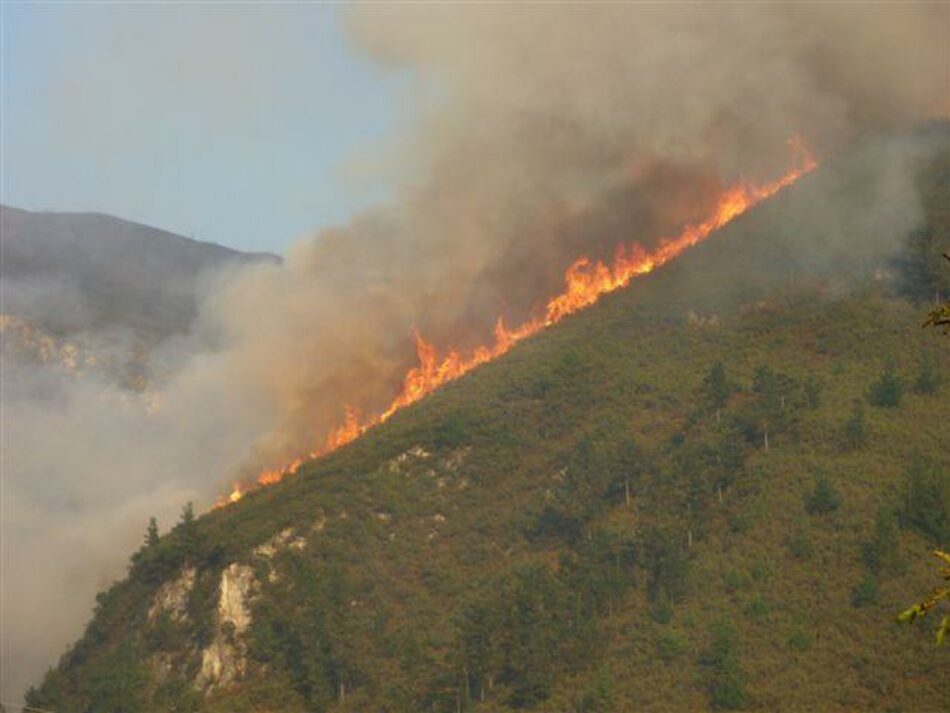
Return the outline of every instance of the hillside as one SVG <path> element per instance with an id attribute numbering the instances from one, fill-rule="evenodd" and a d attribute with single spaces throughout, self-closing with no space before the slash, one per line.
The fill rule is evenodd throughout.
<path id="1" fill-rule="evenodd" d="M 186 330 L 196 311 L 202 276 L 211 269 L 261 260 L 276 260 L 275 255 L 247 254 L 218 245 L 193 240 L 169 232 L 106 215 L 90 213 L 32 212 L 0 205 L 3 240 L 2 276 L 4 311 L 25 318 L 57 336 L 95 329 L 127 329 L 144 338 L 155 339 Z"/>
<path id="2" fill-rule="evenodd" d="M 303 467 L 296 476 L 177 527 L 134 554 L 129 576 L 101 595 L 87 632 L 29 696 L 30 705 L 55 711 L 576 711 L 745 709 L 926 711 L 946 709 L 950 699 L 949 650 L 934 649 L 930 622 L 904 629 L 893 624 L 894 613 L 933 584 L 929 548 L 950 543 L 950 348 L 944 338 L 919 326 L 924 308 L 908 301 L 893 263 L 861 259 L 807 220 L 789 220 L 827 178 L 827 169 L 754 210 L 687 255 L 441 390 L 335 453 Z M 947 235 L 950 171 L 942 154 L 923 180 L 926 220 L 916 241 L 927 249 Z M 857 186 L 840 210 L 860 212 L 870 199 Z"/>

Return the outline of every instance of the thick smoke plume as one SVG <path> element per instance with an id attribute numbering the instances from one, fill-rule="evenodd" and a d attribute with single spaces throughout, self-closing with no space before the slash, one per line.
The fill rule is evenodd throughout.
<path id="1" fill-rule="evenodd" d="M 152 359 L 176 366 L 156 388 L 161 406 L 149 416 L 139 401 L 107 385 L 51 377 L 47 370 L 7 369 L 4 375 L 4 661 L 5 685 L 20 685 L 77 633 L 95 589 L 116 575 L 151 513 L 168 521 L 188 497 L 208 504 L 234 478 L 311 450 L 342 417 L 345 404 L 370 413 L 387 404 L 414 355 L 411 334 L 415 328 L 438 346 L 468 347 L 485 340 L 498 314 L 516 324 L 559 288 L 563 271 L 578 256 L 606 257 L 619 242 L 650 244 L 705 214 L 720 187 L 738 180 L 765 181 L 783 173 L 792 161 L 786 141 L 797 135 L 822 159 L 867 135 L 950 114 L 950 69 L 945 48 L 950 12 L 945 4 L 891 5 L 561 6 L 357 6 L 347 18 L 353 36 L 374 58 L 411 71 L 412 129 L 381 156 L 378 167 L 395 185 L 393 202 L 297 244 L 282 265 L 254 265 L 223 281 L 205 302 L 190 338 L 166 344 Z M 862 244 L 846 246 L 885 255 L 918 219 L 908 154 L 897 145 L 868 155 L 866 186 L 889 200 L 868 205 L 860 226 L 841 224 L 835 190 L 813 188 L 804 204 L 835 235 L 858 236 Z M 802 267 L 822 262 L 817 246 Z M 52 621 L 38 638 L 36 620 Z"/>
<path id="2" fill-rule="evenodd" d="M 371 412 L 387 402 L 413 355 L 410 334 L 416 328 L 437 345 L 466 347 L 484 341 L 498 314 L 514 325 L 560 288 L 564 269 L 580 255 L 608 257 L 618 243 L 653 241 L 706 214 L 719 186 L 740 180 L 765 181 L 786 171 L 792 159 L 786 141 L 797 135 L 820 156 L 830 156 L 867 132 L 889 129 L 950 111 L 950 72 L 942 42 L 949 21 L 947 8 L 931 6 L 806 8 L 784 7 L 466 7 L 357 7 L 349 18 L 354 37 L 377 58 L 415 71 L 416 130 L 388 157 L 397 197 L 394 203 L 296 246 L 284 267 L 253 272 L 214 298 L 205 316 L 233 340 L 232 356 L 255 379 L 268 382 L 262 390 L 283 416 L 259 446 L 272 462 L 280 462 L 280 447 L 295 456 L 319 443 L 328 426 L 342 420 L 344 403 Z M 907 166 L 882 153 L 881 165 L 868 167 L 903 198 L 911 192 L 894 185 Z M 912 222 L 914 210 L 897 212 Z"/>

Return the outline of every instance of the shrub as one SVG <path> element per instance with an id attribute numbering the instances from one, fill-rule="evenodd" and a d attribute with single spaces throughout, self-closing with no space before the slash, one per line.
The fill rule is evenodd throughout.
<path id="1" fill-rule="evenodd" d="M 933 358 L 926 354 L 921 363 L 920 368 L 914 386 L 914 391 L 919 394 L 926 395 L 931 395 L 937 392 L 940 384 L 940 379 L 934 364 Z"/>
<path id="2" fill-rule="evenodd" d="M 862 560 L 869 570 L 875 573 L 879 572 L 883 569 L 891 569 L 898 564 L 898 542 L 896 521 L 892 512 L 886 509 L 881 509 L 878 513 L 872 538 L 862 544 Z"/>
<path id="3" fill-rule="evenodd" d="M 816 377 L 811 376 L 804 382 L 804 391 L 808 406 L 813 409 L 818 408 L 821 403 L 821 396 L 824 389 L 824 385 L 822 381 Z"/>
<path id="4" fill-rule="evenodd" d="M 436 448 L 447 450 L 459 447 L 466 444 L 471 439 L 469 425 L 466 419 L 460 413 L 452 413 L 445 418 L 435 429 L 433 444 Z"/>
<path id="5" fill-rule="evenodd" d="M 768 604 L 761 596 L 756 595 L 749 603 L 746 607 L 744 613 L 747 618 L 752 619 L 757 619 L 762 618 L 768 615 L 770 611 L 770 608 Z"/>
<path id="6" fill-rule="evenodd" d="M 789 637 L 787 644 L 789 649 L 798 652 L 803 652 L 809 650 L 812 645 L 812 640 L 808 633 L 802 629 L 796 629 Z"/>
<path id="7" fill-rule="evenodd" d="M 743 707 L 746 701 L 744 678 L 735 655 L 735 644 L 736 638 L 734 630 L 727 622 L 717 622 L 712 626 L 710 646 L 700 655 L 700 663 L 710 669 L 707 680 L 707 686 L 713 708 L 733 710 Z"/>
<path id="8" fill-rule="evenodd" d="M 736 710 L 744 707 L 747 697 L 745 691 L 744 677 L 736 664 L 732 663 L 727 667 L 715 673 L 710 682 L 709 691 L 713 708 L 721 710 Z"/>
<path id="9" fill-rule="evenodd" d="M 667 630 L 659 637 L 657 645 L 658 653 L 659 657 L 664 661 L 668 662 L 680 656 L 686 650 L 686 643 L 682 636 L 671 630 Z"/>
<path id="10" fill-rule="evenodd" d="M 671 602 L 679 601 L 687 593 L 689 576 L 689 560 L 683 546 L 669 533 L 654 528 L 647 536 L 644 551 L 644 562 L 649 575 L 648 580 L 648 592 L 653 603 L 662 602 L 666 597 Z"/>
<path id="11" fill-rule="evenodd" d="M 750 518 L 746 515 L 740 513 L 732 516 L 729 521 L 729 525 L 731 532 L 740 534 L 747 532 L 750 530 L 752 523 Z"/>
<path id="12" fill-rule="evenodd" d="M 809 559 L 814 553 L 814 548 L 810 540 L 804 532 L 800 531 L 787 538 L 787 544 L 790 554 L 797 559 Z"/>
<path id="13" fill-rule="evenodd" d="M 869 400 L 872 405 L 884 408 L 894 408 L 900 405 L 903 395 L 903 383 L 897 375 L 893 363 L 888 363 L 880 377 L 872 385 L 869 392 Z"/>
<path id="14" fill-rule="evenodd" d="M 878 597 L 879 589 L 878 582 L 875 576 L 871 574 L 866 574 L 858 585 L 852 591 L 850 599 L 852 607 L 863 607 L 876 603 Z"/>
<path id="15" fill-rule="evenodd" d="M 915 529 L 940 547 L 950 543 L 950 476 L 936 463 L 928 462 L 918 456 L 914 458 L 907 476 L 906 493 L 901 518 L 904 525 Z"/>
<path id="16" fill-rule="evenodd" d="M 841 504 L 841 496 L 827 478 L 823 477 L 819 477 L 816 481 L 814 489 L 804 496 L 805 508 L 808 513 L 814 515 L 818 515 L 830 513 L 838 510 Z"/>

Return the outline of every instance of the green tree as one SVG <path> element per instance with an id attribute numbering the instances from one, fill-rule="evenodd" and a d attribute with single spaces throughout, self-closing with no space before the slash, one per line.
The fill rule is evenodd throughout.
<path id="1" fill-rule="evenodd" d="M 726 404 L 729 398 L 736 389 L 734 384 L 729 380 L 722 362 L 717 362 L 704 378 L 702 386 L 702 396 L 705 403 L 708 407 L 716 411 L 717 422 L 720 418 L 721 410 Z"/>
<path id="2" fill-rule="evenodd" d="M 804 500 L 806 511 L 810 514 L 827 514 L 836 511 L 841 506 L 841 495 L 834 487 L 830 481 L 824 476 L 820 476 L 816 480 L 813 490 L 805 495 Z"/>
<path id="3" fill-rule="evenodd" d="M 893 362 L 888 362 L 880 377 L 872 385 L 869 392 L 869 400 L 872 405 L 885 408 L 894 408 L 900 405 L 903 395 L 903 383 L 897 375 Z"/>
<path id="4" fill-rule="evenodd" d="M 669 605 L 681 600 L 687 592 L 689 581 L 689 560 L 686 552 L 679 539 L 665 531 L 655 528 L 647 534 L 644 550 L 644 563 L 648 573 L 648 593 L 654 604 Z"/>
<path id="5" fill-rule="evenodd" d="M 145 537 L 145 545 L 150 548 L 157 546 L 159 542 L 159 532 L 156 518 L 153 515 L 149 520 Z"/>
<path id="6" fill-rule="evenodd" d="M 197 529 L 197 524 L 194 512 L 193 503 L 189 501 L 183 508 L 180 520 L 176 527 L 180 540 L 180 548 L 186 559 L 196 556 L 199 546 L 199 535 Z"/>
<path id="7" fill-rule="evenodd" d="M 190 526 L 195 520 L 195 516 L 193 504 L 190 500 L 182 509 L 180 521 L 181 526 L 186 527 Z"/>
<path id="8" fill-rule="evenodd" d="M 711 628 L 711 640 L 709 645 L 702 653 L 699 660 L 700 664 L 708 669 L 707 678 L 707 687 L 713 708 L 723 710 L 733 710 L 743 708 L 747 700 L 744 677 L 736 656 L 736 634 L 732 626 L 724 621 L 718 621 Z"/>
<path id="9" fill-rule="evenodd" d="M 759 444 L 768 451 L 771 441 L 774 434 L 790 431 L 798 422 L 797 408 L 801 403 L 801 388 L 794 379 L 767 366 L 761 366 L 756 371 L 753 381 L 753 398 L 746 400 L 743 406 L 735 415 L 734 424 L 749 442 Z"/>

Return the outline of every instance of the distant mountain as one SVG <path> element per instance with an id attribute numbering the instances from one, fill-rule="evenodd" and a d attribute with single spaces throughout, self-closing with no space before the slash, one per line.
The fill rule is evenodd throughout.
<path id="1" fill-rule="evenodd" d="M 186 330 L 195 316 L 203 279 L 212 269 L 261 261 L 279 261 L 275 255 L 245 253 L 103 214 L 35 212 L 0 206 L 2 264 L 0 276 L 5 313 L 29 320 L 36 327 L 58 336 L 105 329 L 127 329 L 137 337 L 151 342 Z"/>

